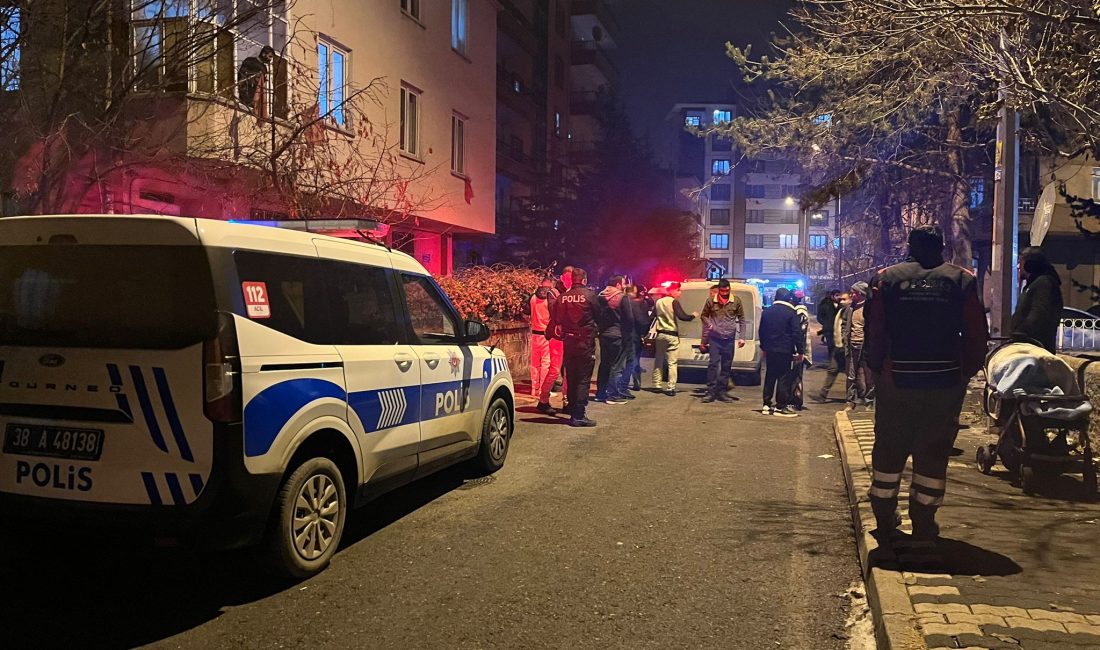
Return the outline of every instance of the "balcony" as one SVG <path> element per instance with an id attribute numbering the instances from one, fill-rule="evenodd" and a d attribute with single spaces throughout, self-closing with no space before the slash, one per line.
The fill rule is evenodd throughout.
<path id="1" fill-rule="evenodd" d="M 497 92 L 498 103 L 510 109 L 523 119 L 529 121 L 534 121 L 537 116 L 539 107 L 531 90 L 518 76 L 501 66 L 497 68 L 498 75 Z M 519 89 L 517 93 L 517 83 Z"/>
<path id="2" fill-rule="evenodd" d="M 502 139 L 497 139 L 497 163 L 498 171 L 506 176 L 522 182 L 531 182 L 537 175 L 537 168 L 536 161 L 522 150 L 522 148 L 518 148 L 510 141 Z"/>
<path id="3" fill-rule="evenodd" d="M 571 61 L 574 87 L 578 92 L 597 91 L 603 87 L 614 84 L 617 77 L 617 72 L 614 65 L 608 57 L 604 49 L 591 42 L 576 41 L 572 44 Z"/>
<path id="4" fill-rule="evenodd" d="M 572 21 L 575 34 L 583 40 L 594 39 L 597 33 L 601 36 L 599 40 L 613 47 L 614 38 L 619 32 L 619 27 L 605 0 L 573 0 L 571 7 Z"/>
<path id="5" fill-rule="evenodd" d="M 539 45 L 534 29 L 517 11 L 506 8 L 498 13 L 498 31 L 516 43 L 521 48 L 533 56 L 539 55 Z"/>
<path id="6" fill-rule="evenodd" d="M 573 115 L 594 115 L 598 114 L 604 105 L 605 99 L 603 94 L 597 91 L 579 91 L 571 93 L 570 99 L 570 113 Z"/>

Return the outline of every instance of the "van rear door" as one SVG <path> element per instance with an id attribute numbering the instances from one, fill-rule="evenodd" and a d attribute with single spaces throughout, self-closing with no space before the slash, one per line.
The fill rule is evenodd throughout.
<path id="1" fill-rule="evenodd" d="M 0 220 L 0 392 L 0 492 L 46 498 L 120 504 L 183 505 L 197 500 L 208 480 L 212 463 L 212 425 L 205 417 L 202 373 L 203 343 L 216 335 L 217 305 L 210 264 L 196 233 L 193 220 L 108 217 L 45 217 Z"/>

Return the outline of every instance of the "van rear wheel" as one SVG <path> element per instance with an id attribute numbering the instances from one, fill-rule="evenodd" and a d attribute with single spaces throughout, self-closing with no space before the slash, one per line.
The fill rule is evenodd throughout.
<path id="1" fill-rule="evenodd" d="M 345 487 L 338 467 L 329 458 L 312 458 L 297 468 L 285 482 L 276 499 L 273 521 L 268 532 L 266 545 L 268 563 L 280 574 L 289 578 L 302 579 L 315 575 L 325 568 L 335 553 L 343 533 L 347 508 Z"/>

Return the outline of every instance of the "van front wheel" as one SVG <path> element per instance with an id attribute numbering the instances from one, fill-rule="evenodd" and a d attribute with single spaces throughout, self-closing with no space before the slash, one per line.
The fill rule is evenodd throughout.
<path id="1" fill-rule="evenodd" d="M 512 434 L 512 419 L 509 413 L 507 403 L 501 398 L 497 398 L 491 403 L 484 416 L 479 450 L 477 455 L 473 460 L 473 464 L 480 473 L 489 474 L 496 472 L 504 465 Z"/>
<path id="2" fill-rule="evenodd" d="M 337 549 L 343 532 L 347 507 L 347 500 L 341 473 L 335 464 L 327 458 L 313 458 L 300 465 L 285 482 L 276 499 L 273 522 L 268 533 L 267 554 L 269 562 L 276 571 L 290 578 L 303 579 L 319 573 L 326 567 Z"/>

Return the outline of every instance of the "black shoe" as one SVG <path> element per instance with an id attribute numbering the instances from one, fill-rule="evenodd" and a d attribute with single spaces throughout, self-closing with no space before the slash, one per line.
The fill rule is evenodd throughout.
<path id="1" fill-rule="evenodd" d="M 718 397 L 719 401 L 729 402 L 733 402 L 740 401 L 740 398 L 727 392 L 723 397 Z"/>
<path id="2" fill-rule="evenodd" d="M 610 397 L 606 400 L 606 404 L 611 405 L 621 405 L 629 403 L 627 399 L 622 398 L 617 396 L 615 397 Z"/>
<path id="3" fill-rule="evenodd" d="M 828 399 L 826 395 L 819 394 L 812 397 L 812 401 L 818 404 L 824 404 L 828 402 Z"/>
<path id="4" fill-rule="evenodd" d="M 642 390 L 642 387 L 639 385 L 635 385 L 630 388 L 631 391 L 633 391 L 637 392 Z"/>
<path id="5" fill-rule="evenodd" d="M 536 405 L 536 410 L 541 413 L 552 416 L 557 414 L 557 410 L 552 407 L 549 403 L 540 403 Z"/>
<path id="6" fill-rule="evenodd" d="M 772 415 L 779 417 L 787 418 L 791 418 L 798 417 L 797 413 L 794 409 L 789 406 L 786 406 L 782 408 L 777 408 L 773 411 Z"/>
<path id="7" fill-rule="evenodd" d="M 716 399 L 713 395 L 707 394 L 709 395 L 705 395 L 702 399 L 702 403 L 711 403 L 717 400 Z"/>
<path id="8" fill-rule="evenodd" d="M 676 397 L 677 391 L 673 389 L 663 389 L 665 390 L 661 391 L 664 395 L 672 397 Z"/>
<path id="9" fill-rule="evenodd" d="M 628 393 L 624 393 L 619 396 L 620 399 L 633 400 L 637 397 Z"/>
<path id="10" fill-rule="evenodd" d="M 575 427 L 593 427 L 597 426 L 597 422 L 593 420 L 586 417 L 580 418 L 572 418 L 570 422 L 570 426 Z"/>

